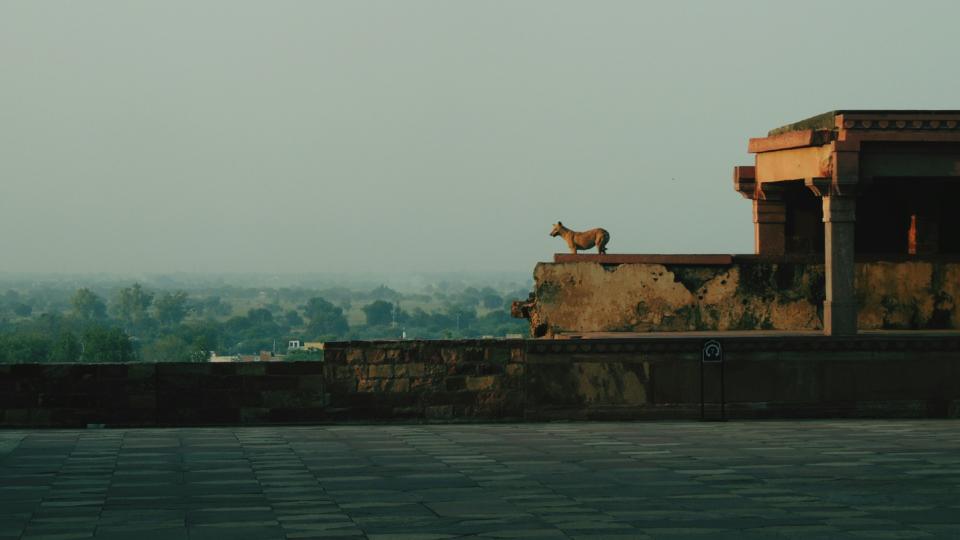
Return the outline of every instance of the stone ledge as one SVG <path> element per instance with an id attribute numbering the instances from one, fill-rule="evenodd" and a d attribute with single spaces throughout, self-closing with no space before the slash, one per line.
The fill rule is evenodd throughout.
<path id="1" fill-rule="evenodd" d="M 719 340 L 727 351 L 835 351 L 942 350 L 953 351 L 960 350 L 960 331 L 869 332 L 853 336 L 825 336 L 819 332 L 796 333 L 772 331 L 747 331 L 743 332 L 680 332 L 628 333 L 618 336 L 614 333 L 578 334 L 561 335 L 558 339 L 527 340 L 527 351 L 537 353 L 611 353 L 699 351 L 704 341 L 711 339 Z"/>
<path id="2" fill-rule="evenodd" d="M 556 253 L 554 257 L 554 263 L 569 263 L 590 262 L 604 264 L 660 264 L 665 265 L 669 264 L 686 265 L 730 265 L 733 261 L 733 255 L 723 254 L 598 254 L 582 254 Z"/>
<path id="3" fill-rule="evenodd" d="M 691 417 L 699 411 L 700 352 L 706 338 L 720 339 L 727 351 L 726 390 L 731 416 L 767 418 L 852 416 L 949 417 L 960 413 L 960 332 L 878 332 L 849 338 L 777 332 L 691 332 L 591 339 L 511 340 L 508 347 L 496 340 L 443 341 L 441 347 L 430 341 L 360 342 L 340 343 L 324 362 L 299 362 L 266 364 L 0 365 L 0 425 L 15 427 L 82 427 L 93 423 L 114 426 L 164 426 L 413 420 L 492 421 L 515 419 L 630 419 Z M 716 401 L 718 368 L 707 367 L 707 401 Z"/>

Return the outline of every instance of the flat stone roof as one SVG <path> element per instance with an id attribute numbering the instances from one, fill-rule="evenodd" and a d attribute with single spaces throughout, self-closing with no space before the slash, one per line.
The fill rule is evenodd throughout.
<path id="1" fill-rule="evenodd" d="M 900 109 L 840 109 L 823 113 L 792 123 L 774 129 L 768 132 L 768 136 L 773 136 L 794 131 L 813 130 L 835 130 L 835 117 L 839 115 L 850 114 L 875 115 L 879 116 L 892 115 L 907 115 L 914 116 L 937 115 L 955 115 L 960 114 L 960 110 L 953 109 L 949 110 L 922 110 Z"/>
<path id="2" fill-rule="evenodd" d="M 956 538 L 960 531 L 957 515 L 959 422 L 946 420 L 584 423 L 461 425 L 367 425 L 260 428 L 215 428 L 0 431 L 0 538 L 182 539 L 187 540 L 329 538 L 372 540 L 473 538 L 582 539 L 722 538 L 763 539 L 788 535 L 798 538 Z"/>

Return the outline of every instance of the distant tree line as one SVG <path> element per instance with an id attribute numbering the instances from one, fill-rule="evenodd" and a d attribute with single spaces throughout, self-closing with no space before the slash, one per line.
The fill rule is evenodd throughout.
<path id="1" fill-rule="evenodd" d="M 150 290 L 138 283 L 114 289 L 110 296 L 83 286 L 67 295 L 37 288 L 26 292 L 11 289 L 0 296 L 0 362 L 63 362 L 206 361 L 213 351 L 221 355 L 255 354 L 261 351 L 284 353 L 288 340 L 323 341 L 342 339 L 463 338 L 525 333 L 527 324 L 509 317 L 509 300 L 527 296 L 522 288 L 503 296 L 491 287 L 458 289 L 444 284 L 427 286 L 422 293 L 402 294 L 383 285 L 367 291 L 353 291 L 346 288 L 253 290 L 224 287 L 200 297 L 181 290 Z M 244 303 L 250 307 L 237 311 Z"/>

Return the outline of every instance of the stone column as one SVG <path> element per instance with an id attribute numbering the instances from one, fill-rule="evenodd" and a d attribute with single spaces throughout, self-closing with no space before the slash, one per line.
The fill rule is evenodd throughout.
<path id="1" fill-rule="evenodd" d="M 856 201 L 855 197 L 827 194 L 822 197 L 825 232 L 825 262 L 826 296 L 823 321 L 825 335 L 854 335 L 857 331 L 857 310 L 854 281 L 855 276 L 854 255 L 855 221 Z"/>
<path id="2" fill-rule="evenodd" d="M 765 185 L 757 192 L 757 197 L 753 199 L 753 216 L 755 235 L 755 253 L 759 255 L 780 256 L 786 253 L 786 213 L 785 204 L 782 199 L 782 192 L 778 186 Z"/>

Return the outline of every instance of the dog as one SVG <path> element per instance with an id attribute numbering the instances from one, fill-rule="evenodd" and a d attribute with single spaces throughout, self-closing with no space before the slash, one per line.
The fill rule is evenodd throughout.
<path id="1" fill-rule="evenodd" d="M 574 231 L 563 226 L 562 222 L 558 221 L 553 227 L 550 233 L 551 237 L 561 236 L 566 242 L 571 253 L 576 254 L 578 250 L 585 250 L 597 246 L 599 254 L 605 254 L 610 235 L 605 229 L 600 228 L 596 228 L 581 232 Z"/>

